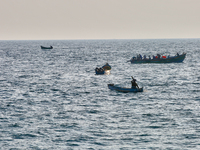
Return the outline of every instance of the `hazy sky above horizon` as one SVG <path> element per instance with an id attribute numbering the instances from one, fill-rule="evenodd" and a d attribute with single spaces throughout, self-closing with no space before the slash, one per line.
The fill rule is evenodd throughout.
<path id="1" fill-rule="evenodd" d="M 188 38 L 200 38 L 200 0 L 0 0 L 0 40 L 56 40 L 79 39 L 143 39 Z"/>

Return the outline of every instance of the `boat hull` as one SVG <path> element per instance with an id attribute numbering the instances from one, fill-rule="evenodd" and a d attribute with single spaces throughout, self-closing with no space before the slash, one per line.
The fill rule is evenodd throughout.
<path id="1" fill-rule="evenodd" d="M 95 71 L 96 73 L 96 75 L 104 75 L 105 73 L 105 71 Z"/>
<path id="2" fill-rule="evenodd" d="M 108 88 L 111 90 L 115 90 L 121 92 L 126 92 L 124 93 L 131 92 L 143 92 L 143 87 L 138 89 L 139 88 L 133 89 L 135 88 L 123 88 L 125 87 L 121 88 L 123 87 L 118 87 L 113 84 L 108 84 Z"/>
<path id="3" fill-rule="evenodd" d="M 53 49 L 53 47 L 52 46 L 48 47 L 41 46 L 41 49 Z"/>
<path id="4" fill-rule="evenodd" d="M 110 74 L 110 70 L 99 71 L 95 70 L 96 75 L 109 75 Z"/>
<path id="5" fill-rule="evenodd" d="M 131 62 L 132 64 L 143 63 L 179 63 L 183 62 L 184 58 L 185 60 L 186 54 L 187 53 L 183 53 L 182 55 L 166 58 L 162 58 L 158 59 L 159 58 L 153 59 L 138 59 L 140 60 L 136 59 L 132 59 Z"/>

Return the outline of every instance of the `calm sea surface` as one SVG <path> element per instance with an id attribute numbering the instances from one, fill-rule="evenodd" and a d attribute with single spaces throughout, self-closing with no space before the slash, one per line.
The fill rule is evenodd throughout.
<path id="1" fill-rule="evenodd" d="M 200 149 L 200 39 L 171 39 L 167 40 L 83 40 L 49 41 L 0 41 L 0 149 L 5 150 L 9 149 L 16 150 L 26 149 L 41 150 L 51 150 L 55 149 L 68 150 L 100 150 L 165 149 L 175 150 Z M 159 64 L 132 64 L 127 61 L 138 54 L 145 55 L 156 55 L 157 53 L 174 56 L 178 51 L 180 53 L 187 52 L 186 58 L 183 63 Z M 106 84 L 113 83 L 125 87 L 131 87 L 131 76 L 135 77 L 140 87 L 144 87 L 144 92 L 140 93 L 122 93 L 109 90 Z M 111 75 L 95 75 L 94 68 L 103 66 L 107 62 L 112 66 Z M 42 50 L 39 45 L 48 46 L 52 45 L 55 48 L 51 50 Z"/>

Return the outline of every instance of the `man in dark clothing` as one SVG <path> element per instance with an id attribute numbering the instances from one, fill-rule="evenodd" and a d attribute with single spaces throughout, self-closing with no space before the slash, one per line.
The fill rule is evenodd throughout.
<path id="1" fill-rule="evenodd" d="M 134 79 L 131 75 L 132 79 L 131 84 L 132 82 L 132 87 L 130 87 L 135 89 L 140 87 L 138 85 L 136 82 L 136 79 Z"/>
<path id="2" fill-rule="evenodd" d="M 161 55 L 159 54 L 157 54 L 158 59 L 162 58 L 161 57 Z"/>

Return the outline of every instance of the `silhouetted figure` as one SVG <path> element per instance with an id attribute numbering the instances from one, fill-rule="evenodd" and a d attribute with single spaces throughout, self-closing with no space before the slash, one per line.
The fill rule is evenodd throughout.
<path id="1" fill-rule="evenodd" d="M 136 78 L 135 80 L 132 76 L 132 82 L 131 80 L 132 87 L 130 87 L 134 89 L 139 88 L 138 84 L 136 82 Z"/>

